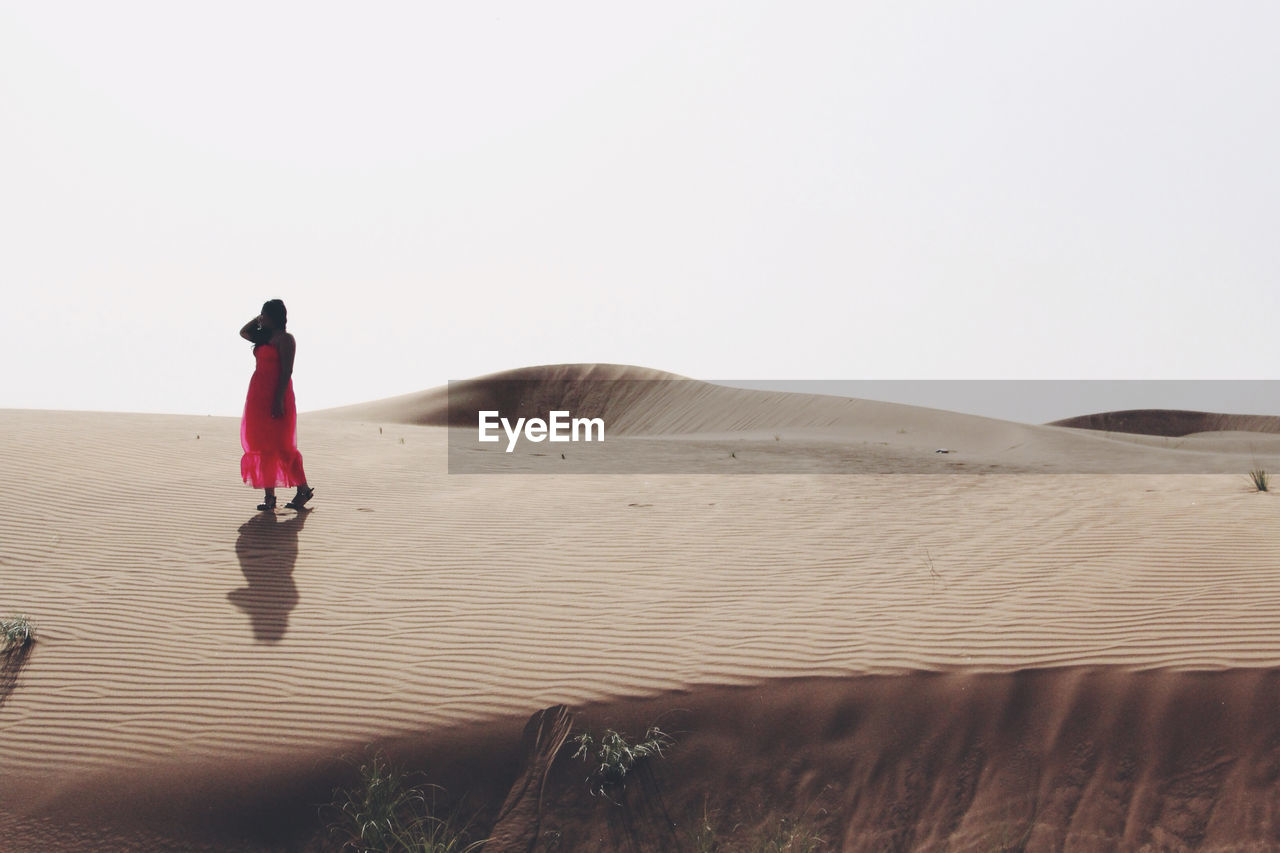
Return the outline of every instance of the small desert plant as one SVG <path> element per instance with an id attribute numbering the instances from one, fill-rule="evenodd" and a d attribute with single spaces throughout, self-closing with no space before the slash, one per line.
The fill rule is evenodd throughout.
<path id="1" fill-rule="evenodd" d="M 411 844 L 407 849 L 413 853 L 467 853 L 481 849 L 488 839 L 466 843 L 471 823 L 459 821 L 455 813 L 442 818 L 435 815 L 435 793 L 441 790 L 438 786 L 429 786 L 431 801 L 427 804 L 429 813 L 424 816 L 415 829 Z"/>
<path id="2" fill-rule="evenodd" d="M 709 808 L 709 797 L 704 796 L 704 802 L 701 816 L 696 820 L 696 825 L 691 838 L 693 849 L 697 853 L 715 853 L 723 848 L 718 827 L 717 813 Z"/>
<path id="3" fill-rule="evenodd" d="M 724 851 L 749 851 L 753 853 L 811 853 L 827 846 L 825 839 L 819 835 L 810 814 L 814 804 L 810 802 L 799 816 L 788 815 L 748 828 L 739 823 L 728 826 L 722 822 L 719 812 L 709 806 L 710 797 L 705 795 L 701 812 L 690 820 L 689 842 L 694 853 L 720 853 Z M 827 814 L 823 808 L 817 814 Z"/>
<path id="4" fill-rule="evenodd" d="M 333 806 L 338 816 L 329 826 L 330 833 L 342 841 L 342 849 L 362 853 L 389 853 L 396 850 L 405 853 L 468 853 L 479 848 L 484 842 L 466 843 L 467 824 L 459 824 L 453 815 L 442 817 L 435 816 L 438 786 L 428 785 L 424 788 L 410 784 L 408 774 L 377 753 L 359 767 L 359 783 L 352 788 L 335 790 Z"/>
<path id="5" fill-rule="evenodd" d="M 594 795 L 607 796 L 606 791 L 625 788 L 627 776 L 638 763 L 654 756 L 664 756 L 663 749 L 668 748 L 674 743 L 672 738 L 655 726 L 650 726 L 642 739 L 633 744 L 629 743 L 625 736 L 611 729 L 607 729 L 598 740 L 587 732 L 580 733 L 573 741 L 578 746 L 572 756 L 594 764 L 592 772 L 587 780 L 590 792 Z"/>
<path id="6" fill-rule="evenodd" d="M 826 841 L 818 834 L 813 817 L 815 807 L 817 803 L 815 799 L 809 799 L 798 816 L 794 815 L 782 817 L 775 825 L 766 825 L 756 836 L 749 849 L 763 853 L 810 853 L 826 846 Z M 816 815 L 826 815 L 826 810 L 818 807 Z M 830 787 L 826 786 L 818 796 L 821 797 Z"/>
<path id="7" fill-rule="evenodd" d="M 1269 491 L 1269 476 L 1265 470 L 1261 469 L 1253 469 L 1249 475 L 1250 479 L 1257 491 Z"/>
<path id="8" fill-rule="evenodd" d="M 774 830 L 766 834 L 754 848 L 762 853 L 811 853 L 825 845 L 825 841 L 810 828 L 804 820 L 782 818 Z"/>
<path id="9" fill-rule="evenodd" d="M 381 754 L 375 754 L 359 768 L 359 784 L 349 789 L 335 791 L 334 802 L 339 817 L 329 828 L 343 840 L 343 850 L 378 851 L 407 849 L 411 829 L 422 806 L 421 794 L 406 782 L 405 774 L 399 769 L 388 764 Z"/>
<path id="10" fill-rule="evenodd" d="M 33 641 L 34 633 L 29 617 L 21 615 L 0 618 L 0 652 L 23 648 Z"/>

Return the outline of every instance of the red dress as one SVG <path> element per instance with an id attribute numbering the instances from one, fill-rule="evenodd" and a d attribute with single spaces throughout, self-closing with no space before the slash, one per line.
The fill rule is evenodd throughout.
<path id="1" fill-rule="evenodd" d="M 250 381 L 241 426 L 242 455 L 241 468 L 243 480 L 257 488 L 267 488 L 297 486 L 306 482 L 301 455 L 296 446 L 296 405 L 291 379 L 285 393 L 282 418 L 272 418 L 271 412 L 279 376 L 279 355 L 275 345 L 259 343 L 254 349 L 256 367 Z"/>

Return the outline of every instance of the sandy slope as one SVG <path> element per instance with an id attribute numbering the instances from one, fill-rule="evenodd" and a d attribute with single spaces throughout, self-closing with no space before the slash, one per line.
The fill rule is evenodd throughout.
<path id="1" fill-rule="evenodd" d="M 536 462 L 551 446 L 524 445 L 525 459 L 514 467 L 501 442 L 485 447 L 492 459 L 477 464 L 482 469 L 598 473 L 600 456 L 624 462 L 609 465 L 609 472 L 730 473 L 936 473 L 944 470 L 1064 473 L 1231 473 L 1280 461 L 1280 441 L 1274 417 L 1146 410 L 1085 416 L 1042 427 L 928 408 L 842 397 L 735 389 L 644 368 L 607 364 L 529 367 L 458 382 L 442 388 L 314 413 L 318 417 L 407 425 L 464 426 L 474 431 L 479 409 L 498 410 L 507 418 L 543 417 L 554 407 L 605 420 L 609 436 L 661 439 L 656 445 L 636 440 L 608 447 L 577 445 L 566 466 L 551 460 Z M 697 437 L 697 448 L 670 443 L 671 438 Z M 932 455 L 940 448 L 960 453 L 940 461 Z M 747 451 L 736 463 L 727 461 L 733 449 Z M 785 448 L 772 443 L 783 435 L 792 442 Z M 1126 431 L 1103 432 L 1123 425 Z"/>
<path id="2" fill-rule="evenodd" d="M 933 475 L 450 476 L 445 470 L 445 429 L 346 412 L 302 416 L 299 439 L 317 494 L 314 511 L 258 514 L 255 494 L 237 481 L 238 425 L 235 419 L 0 410 L 0 611 L 30 613 L 41 638 L 0 708 L 0 830 L 40 834 L 50 816 L 98 825 L 129 810 L 195 839 L 262 798 L 314 797 L 328 782 L 325 761 L 375 737 L 402 735 L 436 743 L 489 743 L 499 769 L 525 716 L 547 704 L 600 702 L 626 717 L 620 699 L 693 689 L 669 706 L 697 704 L 712 688 L 826 676 L 850 691 L 875 672 L 911 681 L 951 672 L 961 694 L 978 674 L 1049 668 L 1038 694 L 1039 732 L 1069 706 L 1080 668 L 1132 677 L 1141 670 L 1254 670 L 1280 667 L 1280 553 L 1274 497 L 1251 490 L 1244 476 L 1253 457 L 1226 442 L 1211 452 L 1240 454 L 1239 475 L 1004 475 L 1082 454 L 1177 452 L 1053 427 L 1033 427 L 885 404 L 833 405 L 828 399 L 770 401 L 739 392 L 710 402 L 705 425 L 762 428 L 821 429 L 822 444 L 784 437 L 770 444 L 807 471 L 830 470 L 832 442 L 860 451 L 876 440 L 998 448 L 1019 437 L 1016 464 L 987 475 L 957 474 L 944 457 L 918 457 Z M 976 832 L 981 817 L 935 819 L 922 829 L 884 828 L 905 812 L 893 805 L 894 748 L 875 756 L 886 777 L 851 775 L 879 806 L 846 807 L 855 818 L 838 829 L 850 849 L 888 831 L 902 849 L 945 842 L 951 830 Z M 983 774 L 1004 774 L 1020 749 L 983 746 L 978 720 L 1027 712 L 1016 690 L 967 716 L 974 725 L 955 730 L 955 761 L 928 768 L 934 777 L 960 774 L 970 748 L 987 748 Z M 1121 700 L 1088 739 L 1110 769 L 1108 737 L 1122 737 L 1128 707 L 1172 713 L 1158 691 L 1195 690 L 1184 682 L 1131 682 L 1110 688 Z M 687 422 L 695 408 L 677 396 L 669 412 L 651 411 L 644 453 L 672 452 L 651 426 Z M 733 726 L 704 713 L 705 727 L 689 735 L 690 750 L 733 749 Z M 1262 768 L 1221 808 L 1249 811 L 1242 792 L 1277 800 L 1277 773 Z M 1223 779 L 1259 758 L 1237 753 L 1265 734 L 1222 740 Z M 901 699 L 896 718 L 928 738 L 934 706 Z M 1256 716 L 1257 685 L 1222 694 L 1242 704 L 1227 717 Z M 769 741 L 801 720 L 794 706 L 752 737 Z M 1140 815 L 1112 837 L 1156 843 Z M 466 723 L 485 723 L 483 734 L 439 738 Z M 1214 837 L 1207 818 L 1186 844 Z M 1252 810 L 1252 839 L 1272 812 Z M 734 439 L 720 435 L 704 442 L 710 454 Z M 1150 780 L 1181 772 L 1153 762 Z M 1060 846 L 1065 828 L 1037 830 Z M 767 704 L 775 694 L 757 686 L 750 695 Z"/>

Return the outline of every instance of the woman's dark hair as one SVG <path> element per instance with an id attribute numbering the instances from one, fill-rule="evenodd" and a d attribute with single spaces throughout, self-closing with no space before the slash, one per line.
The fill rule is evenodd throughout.
<path id="1" fill-rule="evenodd" d="M 278 299 L 272 299 L 263 304 L 261 313 L 272 321 L 273 326 L 280 331 L 285 331 L 287 323 L 287 313 L 286 308 L 282 300 Z"/>

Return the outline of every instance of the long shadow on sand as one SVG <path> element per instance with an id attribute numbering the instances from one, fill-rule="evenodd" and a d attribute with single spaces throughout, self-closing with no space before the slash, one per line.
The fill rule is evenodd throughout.
<path id="1" fill-rule="evenodd" d="M 236 552 L 248 586 L 235 589 L 227 594 L 229 601 L 249 616 L 256 641 L 262 643 L 278 643 L 287 632 L 289 615 L 300 599 L 292 575 L 298 552 L 298 537 L 309 511 L 304 509 L 291 517 L 280 518 L 272 511 L 259 512 L 239 527 Z"/>
<path id="2" fill-rule="evenodd" d="M 21 646 L 8 648 L 0 652 L 0 707 L 3 707 L 5 701 L 17 686 L 18 678 L 30 654 L 33 644 L 29 642 Z"/>

